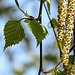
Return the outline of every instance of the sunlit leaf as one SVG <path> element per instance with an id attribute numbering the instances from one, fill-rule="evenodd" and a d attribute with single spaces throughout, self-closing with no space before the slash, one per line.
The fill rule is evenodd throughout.
<path id="1" fill-rule="evenodd" d="M 29 28 L 36 38 L 37 42 L 37 46 L 41 43 L 43 39 L 47 36 L 48 32 L 45 26 L 44 26 L 35 20 L 30 22 L 29 21 L 28 26 Z"/>
<path id="2" fill-rule="evenodd" d="M 20 22 L 21 21 L 15 20 L 11 20 L 13 21 L 8 21 L 5 26 L 4 28 L 5 42 L 6 42 L 5 45 L 4 50 L 9 46 L 11 46 L 17 44 L 23 39 L 25 35 L 24 30 Z"/>
<path id="3" fill-rule="evenodd" d="M 29 23 L 31 20 L 26 19 L 24 22 Z"/>
<path id="4" fill-rule="evenodd" d="M 53 18 L 52 21 L 52 25 L 53 23 L 54 28 L 58 29 L 58 25 L 60 24 L 56 21 L 57 20 Z"/>
<path id="5" fill-rule="evenodd" d="M 63 42 L 59 42 L 60 48 L 62 49 Z M 56 46 L 55 44 L 54 48 L 58 48 L 58 43 L 56 43 Z"/>
<path id="6" fill-rule="evenodd" d="M 67 75 L 65 73 L 57 69 L 53 71 L 51 75 Z"/>
<path id="7" fill-rule="evenodd" d="M 48 3 L 51 4 L 51 0 L 47 0 Z"/>

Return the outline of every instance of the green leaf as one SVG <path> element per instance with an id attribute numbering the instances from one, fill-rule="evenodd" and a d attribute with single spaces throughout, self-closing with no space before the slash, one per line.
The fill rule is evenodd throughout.
<path id="1" fill-rule="evenodd" d="M 73 66 L 75 65 L 72 63 L 73 61 L 73 55 L 71 55 L 70 54 L 69 59 L 68 65 Z"/>
<path id="2" fill-rule="evenodd" d="M 55 69 L 52 73 L 51 75 L 67 75 L 65 73 L 57 69 Z"/>
<path id="3" fill-rule="evenodd" d="M 48 3 L 51 4 L 51 0 L 47 0 Z"/>
<path id="4" fill-rule="evenodd" d="M 54 28 L 58 29 L 58 25 L 60 24 L 56 21 L 57 20 L 53 18 L 52 21 L 52 25 L 53 23 Z"/>
<path id="5" fill-rule="evenodd" d="M 60 48 L 62 49 L 63 42 L 59 42 Z M 54 48 L 58 48 L 58 43 L 56 43 L 56 46 L 55 44 Z"/>
<path id="6" fill-rule="evenodd" d="M 31 20 L 26 19 L 24 22 L 29 23 Z"/>
<path id="7" fill-rule="evenodd" d="M 47 7 L 50 14 L 51 14 L 50 9 L 50 4 L 51 3 L 47 2 Z"/>
<path id="8" fill-rule="evenodd" d="M 45 26 L 44 26 L 35 20 L 30 22 L 29 21 L 28 26 L 29 28 L 36 38 L 37 42 L 37 46 L 41 43 L 43 39 L 47 36 L 48 32 Z"/>
<path id="9" fill-rule="evenodd" d="M 11 46 L 17 44 L 23 39 L 25 35 L 24 30 L 20 22 L 21 21 L 15 20 L 11 20 L 13 21 L 8 21 L 5 26 L 4 29 L 5 41 L 6 41 L 5 45 L 4 50 L 9 46 Z"/>
<path id="10" fill-rule="evenodd" d="M 71 42 L 71 47 L 73 45 L 74 39 L 72 39 Z"/>
<path id="11" fill-rule="evenodd" d="M 6 14 L 5 18 L 8 14 L 8 12 L 12 11 L 11 12 L 17 11 L 15 10 L 17 9 L 12 6 L 7 6 L 9 7 L 1 7 L 0 10 L 0 16 Z"/>
<path id="12" fill-rule="evenodd" d="M 45 56 L 44 55 L 44 59 L 47 61 L 51 61 L 55 63 L 58 62 L 57 56 L 51 55 L 53 54 L 49 54 Z"/>

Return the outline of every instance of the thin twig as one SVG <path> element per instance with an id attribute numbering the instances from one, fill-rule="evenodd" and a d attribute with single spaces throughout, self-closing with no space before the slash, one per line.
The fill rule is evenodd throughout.
<path id="1" fill-rule="evenodd" d="M 24 19 L 29 19 L 27 18 L 22 18 L 18 21 L 20 21 Z"/>
<path id="2" fill-rule="evenodd" d="M 42 71 L 42 41 L 40 44 L 40 64 L 39 71 L 38 75 L 40 75 L 40 74 Z"/>
<path id="3" fill-rule="evenodd" d="M 54 27 L 53 25 L 50 17 L 45 4 L 44 5 L 45 9 L 49 19 L 51 24 L 51 26 L 53 29 L 54 34 L 58 45 L 60 52 L 60 57 L 62 53 L 62 52 L 58 41 L 57 36 L 55 32 Z"/>
<path id="4" fill-rule="evenodd" d="M 47 13 L 49 19 L 54 32 L 58 45 L 60 50 L 60 55 L 61 53 L 61 51 L 59 43 L 57 39 L 57 38 L 53 25 L 48 12 L 46 7 L 44 3 L 44 6 Z M 75 49 L 75 42 L 74 45 L 70 48 L 70 52 L 74 49 Z M 56 66 L 55 68 L 57 68 L 60 64 L 61 62 L 62 64 L 62 59 Z M 48 71 L 46 71 L 42 70 L 43 73 L 48 73 Z M 75 60 L 75 50 L 74 51 L 74 62 Z M 74 27 L 74 29 L 75 29 L 75 28 Z M 50 71 L 50 70 L 49 69 L 49 71 Z"/>
<path id="5" fill-rule="evenodd" d="M 43 0 L 41 0 L 40 5 L 39 14 L 38 18 L 40 19 L 38 20 L 41 21 L 42 15 L 42 10 Z M 40 22 L 40 23 L 41 23 L 42 22 Z"/>
<path id="6" fill-rule="evenodd" d="M 18 1 L 19 0 L 15 0 L 15 2 L 17 6 L 20 10 L 21 11 L 25 14 L 26 14 L 20 7 Z"/>
<path id="7" fill-rule="evenodd" d="M 40 64 L 39 71 L 38 75 L 40 75 L 42 71 L 42 41 L 40 44 Z M 41 0 L 40 5 L 39 14 L 38 19 L 39 17 L 39 22 L 42 23 L 42 10 L 43 0 Z"/>
<path id="8" fill-rule="evenodd" d="M 57 68 L 60 64 L 62 61 L 62 59 L 56 66 L 56 67 L 47 71 L 42 70 L 42 71 L 44 74 L 49 73 L 50 73 L 54 70 L 57 69 Z"/>
<path id="9" fill-rule="evenodd" d="M 75 48 L 75 44 L 70 48 L 70 52 L 69 53 Z M 56 66 L 55 69 L 62 63 L 62 59 Z M 46 71 L 42 70 L 43 73 L 47 73 L 51 70 Z"/>

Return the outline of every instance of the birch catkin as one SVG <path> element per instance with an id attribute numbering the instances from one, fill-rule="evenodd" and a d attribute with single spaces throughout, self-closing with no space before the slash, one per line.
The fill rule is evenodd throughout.
<path id="1" fill-rule="evenodd" d="M 59 24 L 58 31 L 58 41 L 61 42 L 64 40 L 64 29 L 66 22 L 67 10 L 67 1 L 65 0 L 61 0 L 59 5 L 58 8 L 58 14 L 59 12 L 58 19 Z M 63 49 L 62 57 L 63 63 L 64 64 L 67 60 L 64 59 L 69 58 L 67 54 L 64 50 L 66 50 L 65 46 L 63 45 L 62 49 Z M 65 55 L 65 53 L 66 53 L 66 54 Z"/>
<path id="2" fill-rule="evenodd" d="M 66 31 L 65 29 L 66 33 L 65 31 L 64 39 L 62 40 L 64 40 L 64 44 L 62 49 L 63 49 L 62 55 L 63 65 L 66 66 L 67 66 L 69 59 L 69 50 L 72 38 L 74 26 L 73 21 L 74 23 L 74 11 L 75 13 L 74 9 L 75 11 L 74 5 L 75 7 L 75 0 L 68 0 L 68 7 L 67 12 L 66 25 Z"/>
<path id="3" fill-rule="evenodd" d="M 67 65 L 66 70 L 63 71 L 67 74 L 65 75 L 75 75 L 75 65 L 70 65 L 72 66 L 68 66 Z"/>
<path id="4" fill-rule="evenodd" d="M 58 14 L 59 12 L 58 19 L 59 24 L 58 31 L 58 40 L 61 41 L 63 40 L 64 32 L 65 20 L 67 12 L 67 6 L 66 8 L 67 2 L 66 0 L 62 0 L 61 2 L 60 0 L 60 3 L 58 7 Z"/>
<path id="5" fill-rule="evenodd" d="M 74 22 L 75 6 L 75 0 L 68 0 L 68 2 L 65 0 L 61 0 L 58 8 L 58 14 L 59 12 L 58 19 L 59 24 L 58 31 L 58 41 L 61 42 L 63 41 L 62 50 L 62 55 L 63 65 L 66 67 L 68 65 L 69 57 L 69 50 L 72 38 L 74 26 L 73 22 Z"/>

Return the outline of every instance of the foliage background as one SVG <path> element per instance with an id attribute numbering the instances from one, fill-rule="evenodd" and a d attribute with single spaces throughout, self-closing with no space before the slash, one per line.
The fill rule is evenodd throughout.
<path id="1" fill-rule="evenodd" d="M 37 45 L 35 38 L 31 32 L 30 31 L 26 23 L 24 23 L 24 21 L 21 22 L 25 32 L 25 37 L 19 44 L 8 48 L 3 52 L 4 46 L 5 45 L 4 34 L 3 30 L 4 26 L 8 20 L 15 20 L 19 19 L 18 20 L 24 17 L 24 15 L 22 13 L 17 7 L 14 0 L 0 0 L 0 75 L 36 75 L 38 74 L 39 66 L 39 45 L 37 49 L 36 47 L 36 43 Z M 55 40 L 54 34 L 51 27 L 50 29 L 48 26 L 49 21 L 44 8 L 43 6 L 42 20 L 42 24 L 45 25 L 48 30 L 49 34 L 50 35 L 47 35 L 46 39 L 43 40 L 43 62 L 44 66 L 43 64 L 45 70 L 48 70 L 54 67 L 55 67 L 58 62 L 59 58 L 59 49 L 56 48 L 56 50 L 54 47 L 56 43 L 56 38 Z M 39 11 L 39 6 L 40 4 L 38 0 L 18 0 L 21 7 L 25 12 L 27 9 L 28 14 L 32 15 L 33 16 L 36 18 L 38 17 Z M 52 0 L 51 3 L 51 19 L 53 18 L 57 19 L 57 14 L 58 14 L 57 10 L 58 4 L 58 0 Z"/>

